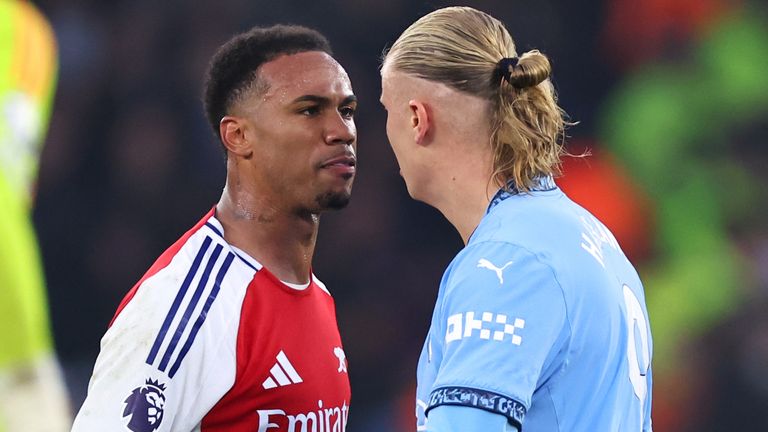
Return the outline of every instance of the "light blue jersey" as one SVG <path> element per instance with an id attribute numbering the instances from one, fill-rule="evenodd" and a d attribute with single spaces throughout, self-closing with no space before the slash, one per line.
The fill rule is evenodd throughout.
<path id="1" fill-rule="evenodd" d="M 464 249 L 453 259 L 442 279 L 429 333 L 419 361 L 417 399 L 418 430 L 426 430 L 430 410 L 440 406 L 469 406 L 505 416 L 509 423 L 526 432 L 632 432 L 651 431 L 651 369 L 652 343 L 642 283 L 610 231 L 591 214 L 565 196 L 550 179 L 543 180 L 539 190 L 526 194 L 498 193 Z"/>

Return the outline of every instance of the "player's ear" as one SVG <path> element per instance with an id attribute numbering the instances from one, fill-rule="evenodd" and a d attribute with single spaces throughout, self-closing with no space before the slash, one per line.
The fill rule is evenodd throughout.
<path id="1" fill-rule="evenodd" d="M 433 124 L 432 113 L 429 106 L 420 100 L 414 99 L 409 101 L 409 105 L 411 120 L 410 124 L 413 130 L 415 142 L 419 145 L 425 145 L 429 144 L 429 139 L 431 135 Z"/>
<path id="2" fill-rule="evenodd" d="M 243 119 L 235 116 L 224 116 L 220 122 L 219 129 L 221 140 L 228 152 L 248 159 L 253 153 L 249 142 L 246 137 L 245 130 L 245 125 Z"/>

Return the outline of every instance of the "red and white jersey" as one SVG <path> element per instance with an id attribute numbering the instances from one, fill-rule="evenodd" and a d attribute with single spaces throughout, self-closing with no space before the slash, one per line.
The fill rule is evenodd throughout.
<path id="1" fill-rule="evenodd" d="M 222 227 L 212 211 L 162 255 L 123 300 L 103 339 L 85 401 L 73 425 L 73 431 L 132 431 L 136 432 L 241 431 L 341 432 L 345 430 L 350 402 L 350 388 L 345 357 L 336 321 L 334 301 L 322 283 L 313 276 L 309 286 L 301 290 L 287 286 L 250 257 L 224 240 Z"/>

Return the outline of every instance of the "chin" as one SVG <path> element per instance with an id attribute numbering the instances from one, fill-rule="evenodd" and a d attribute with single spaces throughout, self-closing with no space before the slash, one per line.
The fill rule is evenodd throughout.
<path id="1" fill-rule="evenodd" d="M 403 177 L 403 180 L 405 184 L 406 189 L 410 197 L 416 200 L 419 200 L 416 193 L 415 187 L 410 183 Z"/>
<path id="2" fill-rule="evenodd" d="M 429 205 L 433 205 L 426 199 L 425 192 L 422 188 L 418 188 L 411 183 L 406 182 L 405 186 L 408 193 L 411 198 L 417 201 L 423 202 Z"/>
<path id="3" fill-rule="evenodd" d="M 321 194 L 316 197 L 316 202 L 320 211 L 333 210 L 339 210 L 345 208 L 349 203 L 351 197 L 351 193 L 347 191 L 342 192 L 328 192 Z"/>

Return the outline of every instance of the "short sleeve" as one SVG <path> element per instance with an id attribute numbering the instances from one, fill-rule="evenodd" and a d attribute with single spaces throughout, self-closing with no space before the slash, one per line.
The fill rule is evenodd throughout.
<path id="1" fill-rule="evenodd" d="M 482 410 L 464 407 L 448 405 L 444 405 L 436 408 L 431 411 L 429 421 L 426 427 L 426 432 L 458 432 L 481 431 L 516 432 L 520 432 L 516 425 L 512 425 L 501 416 Z"/>
<path id="2" fill-rule="evenodd" d="M 542 371 L 553 369 L 549 366 L 557 359 L 568 336 L 566 308 L 562 290 L 554 272 L 541 258 L 522 248 L 505 242 L 485 242 L 467 247 L 455 260 L 446 278 L 443 299 L 439 312 L 439 333 L 432 336 L 442 338 L 442 359 L 430 397 L 427 410 L 443 405 L 471 406 L 504 415 L 514 425 L 520 427 L 531 402 L 532 394 L 542 380 Z"/>

